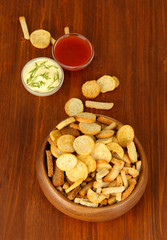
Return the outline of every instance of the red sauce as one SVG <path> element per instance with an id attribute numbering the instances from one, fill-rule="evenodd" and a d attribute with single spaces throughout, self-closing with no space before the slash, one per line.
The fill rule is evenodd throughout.
<path id="1" fill-rule="evenodd" d="M 91 56 L 92 52 L 91 53 L 91 48 L 88 42 L 85 40 L 77 36 L 68 36 L 59 40 L 55 46 L 54 51 L 55 58 L 61 63 L 65 65 L 73 67 L 75 66 L 79 66 L 87 63 Z"/>

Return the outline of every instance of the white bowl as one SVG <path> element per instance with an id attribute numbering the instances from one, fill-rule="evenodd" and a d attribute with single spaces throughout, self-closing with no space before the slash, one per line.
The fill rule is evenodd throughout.
<path id="1" fill-rule="evenodd" d="M 49 96 L 57 92 L 61 87 L 63 83 L 64 79 L 64 72 L 60 65 L 57 62 L 50 58 L 44 57 L 37 57 L 39 58 L 35 58 L 26 63 L 22 70 L 21 75 L 22 82 L 24 87 L 25 87 L 27 91 L 34 95 L 39 96 Z M 53 61 L 55 65 L 56 64 L 59 69 L 61 73 L 61 78 L 58 86 L 53 89 L 54 90 L 44 92 L 40 92 L 33 90 L 30 88 L 28 86 L 25 82 L 24 79 L 24 73 L 27 67 L 32 63 L 38 60 L 44 60 L 42 59 L 47 59 Z"/>

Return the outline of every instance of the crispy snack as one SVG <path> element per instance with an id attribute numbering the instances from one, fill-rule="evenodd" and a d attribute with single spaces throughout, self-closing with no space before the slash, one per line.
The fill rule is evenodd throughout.
<path id="1" fill-rule="evenodd" d="M 52 140 L 50 137 L 50 135 L 47 140 L 50 145 L 51 145 L 53 141 Z"/>
<path id="2" fill-rule="evenodd" d="M 100 207 L 105 206 L 107 205 L 108 201 L 109 200 L 105 199 L 100 203 Z"/>
<path id="3" fill-rule="evenodd" d="M 117 183 L 117 187 L 119 187 L 123 186 L 123 183 L 122 176 L 119 174 L 116 179 Z"/>
<path id="4" fill-rule="evenodd" d="M 119 192 L 117 193 L 116 194 L 116 199 L 119 203 L 121 201 L 122 193 L 123 192 Z"/>
<path id="5" fill-rule="evenodd" d="M 106 138 L 109 138 L 113 136 L 114 135 L 114 131 L 109 129 L 105 129 L 103 130 L 97 135 L 95 136 L 99 139 Z"/>
<path id="6" fill-rule="evenodd" d="M 114 76 L 111 77 L 115 80 L 115 88 L 117 88 L 118 87 L 120 83 L 118 78 Z"/>
<path id="7" fill-rule="evenodd" d="M 124 155 L 122 159 L 123 161 L 129 164 L 131 164 L 131 161 L 128 155 L 126 154 L 128 153 L 124 153 Z"/>
<path id="8" fill-rule="evenodd" d="M 71 153 L 75 151 L 73 145 L 75 138 L 73 135 L 63 135 L 59 137 L 57 141 L 58 148 L 62 151 L 64 152 Z"/>
<path id="9" fill-rule="evenodd" d="M 65 29 L 64 30 L 65 34 L 69 34 L 70 32 L 69 27 L 67 26 L 63 28 Z"/>
<path id="10" fill-rule="evenodd" d="M 70 186 L 70 187 L 65 190 L 66 193 L 68 193 L 80 185 L 83 181 L 83 179 L 79 179 L 74 183 Z M 76 196 L 77 194 L 77 193 L 80 191 L 77 191 Z M 81 188 L 77 189 L 80 190 L 80 189 Z"/>
<path id="11" fill-rule="evenodd" d="M 119 187 L 113 187 L 103 188 L 102 191 L 103 194 L 111 194 L 115 193 L 122 192 L 125 190 L 125 187 L 123 186 Z"/>
<path id="12" fill-rule="evenodd" d="M 84 106 L 81 100 L 77 98 L 72 98 L 68 100 L 65 105 L 65 113 L 66 111 L 67 115 L 71 116 L 74 116 L 78 113 L 83 112 L 84 108 Z"/>
<path id="13" fill-rule="evenodd" d="M 25 17 L 24 16 L 20 16 L 19 19 L 23 33 L 25 39 L 29 40 L 30 38 L 28 29 Z"/>
<path id="14" fill-rule="evenodd" d="M 104 168 L 96 174 L 96 180 L 101 179 L 102 181 L 102 178 L 106 176 L 109 172 L 109 170 L 105 168 Z M 100 182 L 101 182 L 101 181 L 100 180 Z"/>
<path id="15" fill-rule="evenodd" d="M 80 130 L 79 125 L 80 124 L 72 123 L 70 124 L 70 128 L 77 129 L 75 130 Z"/>
<path id="16" fill-rule="evenodd" d="M 75 122 L 75 118 L 74 117 L 70 117 L 65 120 L 59 123 L 56 127 L 59 131 L 60 130 L 65 127 L 74 122 Z"/>
<path id="17" fill-rule="evenodd" d="M 134 132 L 133 128 L 129 125 L 123 125 L 122 128 L 121 126 L 117 132 L 117 138 L 119 143 L 122 147 L 126 147 L 128 143 L 129 142 L 133 141 L 134 137 Z"/>
<path id="18" fill-rule="evenodd" d="M 95 81 L 97 80 L 93 80 L 85 82 L 82 86 L 82 94 L 87 98 L 88 98 L 92 99 L 97 97 L 100 93 L 101 89 L 100 85 Z"/>
<path id="19" fill-rule="evenodd" d="M 121 174 L 123 183 L 125 187 L 125 190 L 128 186 L 128 183 L 127 178 L 125 172 L 125 170 L 121 170 Z"/>
<path id="20" fill-rule="evenodd" d="M 90 172 L 94 172 L 96 169 L 96 162 L 92 156 L 90 155 L 78 155 L 77 158 L 83 162 L 84 162 L 88 169 L 88 175 Z"/>
<path id="21" fill-rule="evenodd" d="M 101 116 L 97 118 L 97 121 L 105 124 L 108 125 L 112 124 L 114 121 L 106 117 Z"/>
<path id="22" fill-rule="evenodd" d="M 94 135 L 98 134 L 101 130 L 101 126 L 95 123 L 88 123 L 80 122 L 79 125 L 79 127 L 82 133 L 89 135 Z"/>
<path id="23" fill-rule="evenodd" d="M 96 160 L 100 160 L 102 159 L 108 161 L 106 162 L 110 162 L 110 161 L 112 157 L 111 153 L 108 149 L 105 144 L 101 143 L 96 143 L 93 151 L 91 154 L 94 159 Z"/>
<path id="24" fill-rule="evenodd" d="M 114 122 L 112 123 L 108 126 L 107 126 L 103 129 L 107 129 L 112 130 L 116 128 L 117 126 L 118 125 Z"/>
<path id="25" fill-rule="evenodd" d="M 58 187 L 63 185 L 64 183 L 64 172 L 59 169 L 56 164 L 55 162 L 55 170 L 52 178 L 52 182 L 55 187 Z"/>
<path id="26" fill-rule="evenodd" d="M 79 179 L 81 179 L 85 180 L 87 178 L 88 174 L 88 170 L 86 166 L 82 161 L 78 160 L 77 163 L 77 165 L 72 169 L 66 171 L 66 176 L 71 180 L 69 181 L 75 182 Z"/>
<path id="27" fill-rule="evenodd" d="M 62 129 L 61 130 L 61 134 L 64 135 L 74 135 L 72 136 L 76 137 L 80 136 L 80 132 L 78 130 L 71 127 L 66 127 Z"/>
<path id="28" fill-rule="evenodd" d="M 136 183 L 134 182 L 131 183 L 131 184 L 125 191 L 122 195 L 122 200 L 124 200 L 131 194 L 135 187 Z"/>
<path id="29" fill-rule="evenodd" d="M 100 183 L 96 181 L 93 183 L 93 187 L 95 188 L 99 188 L 108 187 L 109 183 L 105 182 L 102 182 Z"/>
<path id="30" fill-rule="evenodd" d="M 67 198 L 70 200 L 73 200 L 76 196 L 80 190 L 82 188 L 79 186 L 75 188 L 68 194 Z"/>
<path id="31" fill-rule="evenodd" d="M 120 169 L 121 168 L 117 165 L 114 165 L 112 169 L 111 169 L 109 173 L 103 180 L 106 182 L 111 182 L 115 179 L 117 179 L 115 178 L 119 175 Z"/>
<path id="32" fill-rule="evenodd" d="M 136 169 L 140 174 L 141 168 L 141 161 L 137 161 L 136 164 Z"/>
<path id="33" fill-rule="evenodd" d="M 104 168 L 110 170 L 111 169 L 111 165 L 105 160 L 97 160 L 96 163 L 96 171 L 99 172 Z"/>
<path id="34" fill-rule="evenodd" d="M 83 112 L 81 113 L 77 113 L 75 117 L 78 122 L 90 123 L 94 123 L 96 120 L 96 115 L 92 113 L 87 112 Z"/>
<path id="35" fill-rule="evenodd" d="M 112 142 L 112 137 L 108 137 L 106 138 L 100 138 L 102 139 L 99 138 L 96 142 L 96 143 L 100 143 L 98 142 L 106 144 Z"/>
<path id="36" fill-rule="evenodd" d="M 116 187 L 117 185 L 117 180 L 113 180 L 115 181 L 110 182 L 108 186 L 109 187 Z"/>
<path id="37" fill-rule="evenodd" d="M 101 88 L 101 92 L 104 93 L 109 91 L 113 91 L 114 90 L 116 86 L 116 82 L 111 76 L 105 75 L 103 76 L 97 80 L 97 82 L 100 86 Z"/>
<path id="38" fill-rule="evenodd" d="M 47 161 L 48 175 L 50 177 L 54 176 L 53 175 L 53 158 L 50 150 L 46 150 Z"/>
<path id="39" fill-rule="evenodd" d="M 53 156 L 57 158 L 63 154 L 64 154 L 64 152 L 60 150 L 57 146 L 57 140 L 56 140 L 52 142 L 51 145 L 50 149 Z"/>
<path id="40" fill-rule="evenodd" d="M 74 140 L 73 145 L 73 146 L 76 152 L 81 155 L 89 155 L 91 152 L 92 154 L 92 152 L 94 148 L 94 142 L 92 138 L 88 136 L 83 135 L 78 137 Z"/>
<path id="41" fill-rule="evenodd" d="M 65 182 L 62 188 L 65 190 L 68 188 L 69 188 L 69 183 L 67 182 Z"/>
<path id="42" fill-rule="evenodd" d="M 63 171 L 65 171 L 73 169 L 77 164 L 77 159 L 75 155 L 67 153 L 68 154 L 64 154 L 57 158 L 57 159 L 56 163 L 59 169 Z"/>
<path id="43" fill-rule="evenodd" d="M 113 153 L 115 153 L 122 159 L 124 155 L 124 151 L 123 148 L 117 143 L 111 142 L 107 144 L 108 149 Z M 111 129 L 110 131 L 112 131 Z"/>
<path id="44" fill-rule="evenodd" d="M 98 203 L 93 203 L 88 200 L 89 199 L 79 198 L 75 198 L 74 201 L 76 203 L 78 203 L 85 206 L 90 207 L 98 207 Z"/>
<path id="45" fill-rule="evenodd" d="M 124 167 L 123 170 L 125 170 L 126 175 L 127 174 L 129 174 L 133 177 L 137 177 L 139 175 L 139 171 L 136 170 L 136 169 L 129 167 Z"/>
<path id="46" fill-rule="evenodd" d="M 127 149 L 129 157 L 132 163 L 137 162 L 137 153 L 135 145 L 133 141 L 132 142 L 128 142 L 127 145 Z"/>
<path id="47" fill-rule="evenodd" d="M 118 141 L 116 137 L 114 135 L 112 138 L 112 142 L 118 143 Z"/>
<path id="48" fill-rule="evenodd" d="M 89 188 L 87 192 L 87 198 L 88 198 L 90 202 L 97 203 L 99 203 L 103 201 L 106 197 L 104 195 L 100 194 L 98 194 Z"/>
<path id="49" fill-rule="evenodd" d="M 113 157 L 111 161 L 112 163 L 116 165 L 121 169 L 124 167 L 124 162 L 121 160 L 119 160 Z"/>
<path id="50" fill-rule="evenodd" d="M 114 105 L 114 103 L 110 102 L 103 102 L 91 101 L 87 100 L 86 102 L 85 100 L 85 106 L 89 108 L 93 108 L 98 109 L 108 110 L 111 109 Z"/>
<path id="51" fill-rule="evenodd" d="M 47 48 L 50 44 L 51 39 L 51 35 L 48 31 L 41 29 L 37 30 L 35 30 L 35 31 L 31 33 L 30 37 L 30 41 L 33 46 L 37 48 L 42 49 Z"/>
<path id="52" fill-rule="evenodd" d="M 50 133 L 50 137 L 52 141 L 54 141 L 59 138 L 62 134 L 61 133 L 59 130 L 52 130 Z"/>
<path id="53" fill-rule="evenodd" d="M 117 200 L 116 201 L 116 196 L 113 196 L 109 198 L 108 201 L 109 206 L 110 205 L 114 204 Z"/>
<path id="54" fill-rule="evenodd" d="M 90 182 L 84 186 L 79 192 L 79 193 L 83 198 L 87 193 L 88 189 L 93 187 L 93 182 Z"/>

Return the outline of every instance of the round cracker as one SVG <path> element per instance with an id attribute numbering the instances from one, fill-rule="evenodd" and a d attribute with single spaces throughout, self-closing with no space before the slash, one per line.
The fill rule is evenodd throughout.
<path id="1" fill-rule="evenodd" d="M 61 155 L 61 156 L 57 158 L 56 163 L 57 166 L 60 170 L 65 171 L 72 169 L 76 166 L 77 162 L 77 160 L 76 156 L 75 156 L 72 154 L 65 154 Z"/>
<path id="2" fill-rule="evenodd" d="M 86 164 L 86 165 L 88 169 L 88 173 L 93 172 L 96 170 L 96 162 L 92 156 L 90 155 L 85 155 L 87 156 L 83 155 L 78 155 L 77 158 Z"/>
<path id="3" fill-rule="evenodd" d="M 89 200 L 90 201 L 94 203 L 99 203 L 103 201 L 106 197 L 105 195 L 99 194 L 98 194 L 89 188 L 87 192 L 87 197 Z"/>
<path id="4" fill-rule="evenodd" d="M 94 159 L 97 160 L 103 159 L 107 161 L 108 162 L 110 162 L 112 157 L 111 153 L 107 147 L 104 143 L 96 143 L 93 151 L 91 154 Z"/>
<path id="5" fill-rule="evenodd" d="M 133 141 L 134 137 L 134 132 L 133 128 L 129 125 L 125 125 L 121 126 L 117 132 L 117 136 L 118 142 L 122 147 L 126 147 L 128 143 L 129 142 Z"/>
<path id="6" fill-rule="evenodd" d="M 109 75 L 105 75 L 103 76 L 97 80 L 97 82 L 100 86 L 101 88 L 101 92 L 104 93 L 109 91 L 113 91 L 114 90 L 116 85 L 116 81 L 110 76 Z"/>
<path id="7" fill-rule="evenodd" d="M 74 143 L 75 137 L 72 135 L 70 135 L 66 134 L 68 135 L 63 135 L 58 138 L 57 143 L 58 147 L 61 151 L 70 153 L 74 152 L 73 141 Z"/>
<path id="8" fill-rule="evenodd" d="M 52 130 L 50 133 L 50 137 L 52 141 L 56 140 L 57 139 L 62 135 L 60 131 L 58 130 Z"/>
<path id="9" fill-rule="evenodd" d="M 107 144 L 108 149 L 112 152 L 115 153 L 113 152 L 117 153 L 118 156 L 122 159 L 124 155 L 124 151 L 122 147 L 117 143 L 113 142 L 111 142 Z"/>
<path id="10" fill-rule="evenodd" d="M 57 158 L 63 154 L 64 154 L 64 152 L 60 150 L 57 146 L 57 139 L 51 143 L 51 145 L 50 149 L 53 156 Z"/>
<path id="11" fill-rule="evenodd" d="M 50 45 L 51 35 L 48 31 L 41 29 L 37 30 L 35 30 L 35 31 L 31 33 L 30 37 L 30 41 L 33 46 L 37 48 L 42 49 L 46 48 Z"/>
<path id="12" fill-rule="evenodd" d="M 86 163 L 81 162 L 83 161 L 78 160 L 76 165 L 73 169 L 69 170 L 66 171 L 66 175 L 69 180 L 73 182 L 75 182 L 80 179 L 81 179 L 85 180 L 87 178 L 88 174 L 88 170 L 85 164 Z"/>
<path id="13" fill-rule="evenodd" d="M 91 99 L 95 98 L 99 95 L 101 90 L 100 85 L 95 81 L 97 80 L 93 80 L 85 82 L 82 86 L 82 93 L 86 98 L 90 98 Z"/>
<path id="14" fill-rule="evenodd" d="M 72 98 L 68 100 L 65 105 L 65 113 L 66 111 L 67 115 L 71 116 L 74 116 L 78 113 L 83 112 L 84 108 L 84 106 L 81 100 L 77 98 Z"/>
<path id="15" fill-rule="evenodd" d="M 94 141 L 91 137 L 83 135 L 78 137 L 74 140 L 73 145 L 73 146 L 76 152 L 81 155 L 88 155 L 93 151 L 94 147 Z"/>

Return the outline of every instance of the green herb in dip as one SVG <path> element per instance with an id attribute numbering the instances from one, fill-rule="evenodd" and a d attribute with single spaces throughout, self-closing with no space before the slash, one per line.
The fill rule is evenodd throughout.
<path id="1" fill-rule="evenodd" d="M 58 64 L 53 60 L 48 58 L 38 58 L 31 61 L 25 66 L 25 70 L 23 72 L 23 78 L 25 83 L 27 87 L 34 91 L 43 93 L 52 91 L 54 89 L 60 84 L 62 77 L 62 71 Z"/>

